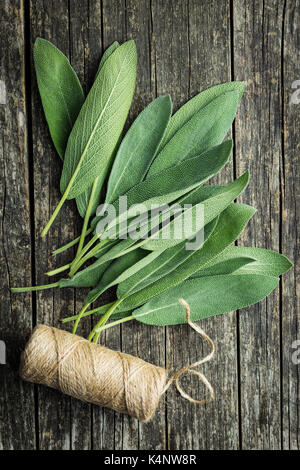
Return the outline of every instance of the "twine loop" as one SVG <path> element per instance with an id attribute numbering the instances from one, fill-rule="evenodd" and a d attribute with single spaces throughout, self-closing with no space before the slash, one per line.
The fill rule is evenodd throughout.
<path id="1" fill-rule="evenodd" d="M 177 389 L 181 396 L 187 400 L 192 403 L 199 404 L 207 404 L 214 399 L 214 392 L 213 388 L 210 383 L 204 375 L 198 371 L 194 370 L 194 368 L 207 362 L 213 358 L 215 350 L 214 344 L 210 337 L 197 325 L 191 321 L 191 317 L 190 308 L 188 304 L 182 297 L 179 301 L 186 309 L 186 318 L 188 325 L 202 336 L 211 346 L 211 350 L 208 355 L 203 358 L 202 359 L 184 367 L 178 371 L 170 378 L 165 387 L 164 392 L 167 391 L 170 386 L 174 381 Z M 196 375 L 209 391 L 209 398 L 207 399 L 199 400 L 195 399 L 185 392 L 182 388 L 179 382 L 180 377 L 186 373 Z"/>

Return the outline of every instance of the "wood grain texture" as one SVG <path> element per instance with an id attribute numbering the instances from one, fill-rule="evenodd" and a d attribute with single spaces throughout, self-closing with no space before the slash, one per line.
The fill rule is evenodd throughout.
<path id="1" fill-rule="evenodd" d="M 24 12 L 22 2 L 17 0 L 7 1 L 1 3 L 0 28 L 0 46 L 1 50 L 0 75 L 1 84 L 0 107 L 0 212 L 1 222 L 0 267 L 1 284 L 0 291 L 0 339 L 6 343 L 6 365 L 0 365 L 0 449 L 35 449 L 35 415 L 33 385 L 21 383 L 18 377 L 19 356 L 32 327 L 32 306 L 30 294 L 14 295 L 10 293 L 10 287 L 18 285 L 26 285 L 31 283 L 31 236 L 30 223 L 28 135 L 25 82 L 25 59 Z"/>
<path id="2" fill-rule="evenodd" d="M 284 449 L 299 449 L 300 443 L 300 389 L 299 366 L 294 360 L 299 360 L 299 355 L 293 360 L 293 353 L 299 350 L 300 328 L 299 293 L 299 241 L 299 233 L 300 201 L 299 186 L 300 162 L 299 155 L 300 147 L 299 140 L 300 118 L 300 63 L 299 58 L 300 52 L 300 1 L 286 1 L 283 18 L 282 43 L 283 56 L 282 57 L 283 111 L 283 150 L 281 172 L 282 210 L 282 237 L 281 250 L 294 262 L 294 268 L 282 280 L 282 436 Z"/>
<path id="3" fill-rule="evenodd" d="M 279 250 L 280 240 L 280 177 L 279 172 L 281 155 L 281 36 L 283 5 L 281 1 L 268 0 L 263 3 L 259 1 L 250 2 L 246 1 L 235 2 L 233 12 L 234 36 L 233 40 L 234 78 L 247 81 L 246 94 L 241 104 L 236 125 L 236 160 L 238 175 L 249 169 L 251 177 L 250 185 L 240 200 L 255 207 L 257 212 L 241 237 L 241 244 Z M 279 288 L 264 301 L 240 312 L 240 348 L 241 422 L 242 448 L 251 449 L 281 449 L 281 385 L 280 340 L 280 309 Z"/>
<path id="4" fill-rule="evenodd" d="M 3 51 L 0 64 L 0 149 L 1 279 L 0 340 L 5 340 L 8 350 L 8 364 L 0 367 L 0 449 L 109 449 L 114 450 L 159 449 L 299 449 L 299 366 L 291 360 L 299 334 L 299 312 L 296 293 L 297 278 L 297 242 L 299 238 L 299 196 L 297 174 L 299 170 L 299 102 L 292 103 L 292 93 L 300 88 L 299 52 L 300 47 L 299 18 L 300 0 L 210 0 L 183 0 L 176 2 L 169 0 L 33 0 L 29 2 L 3 0 L 1 4 L 0 46 Z M 138 67 L 136 91 L 126 128 L 143 108 L 155 97 L 170 92 L 175 110 L 188 99 L 207 87 L 230 80 L 246 80 L 247 86 L 232 132 L 235 142 L 234 159 L 213 182 L 225 183 L 240 175 L 248 168 L 251 174 L 250 186 L 240 200 L 255 205 L 257 213 L 239 243 L 246 245 L 270 248 L 285 253 L 295 264 L 295 268 L 285 275 L 279 288 L 265 301 L 253 307 L 202 321 L 200 326 L 214 339 L 217 355 L 201 370 L 215 387 L 215 402 L 203 407 L 197 407 L 183 400 L 173 386 L 167 391 L 152 422 L 139 424 L 136 420 L 104 408 L 94 407 L 69 398 L 49 388 L 33 386 L 18 379 L 17 370 L 19 354 L 35 321 L 57 326 L 59 318 L 79 311 L 86 292 L 72 289 L 45 291 L 35 294 L 10 294 L 8 286 L 48 283 L 45 271 L 70 261 L 75 253 L 70 251 L 55 258 L 51 257 L 51 251 L 80 233 L 81 223 L 73 201 L 68 201 L 45 239 L 41 239 L 40 234 L 60 198 L 59 187 L 61 163 L 53 147 L 38 94 L 34 69 L 31 62 L 33 42 L 37 36 L 49 39 L 69 57 L 86 91 L 90 88 L 103 51 L 114 41 L 136 40 L 138 55 Z M 107 331 L 102 340 L 109 347 L 133 354 L 174 371 L 204 355 L 207 347 L 187 326 L 161 328 L 132 323 Z M 197 398 L 206 392 L 194 379 L 183 378 L 182 383 Z M 90 327 L 91 319 L 83 319 L 79 332 L 85 336 Z M 97 303 L 104 304 L 113 299 L 114 293 L 109 291 Z M 6 103 L 4 99 L 2 81 L 6 88 Z M 300 92 L 293 96 L 300 101 Z"/>

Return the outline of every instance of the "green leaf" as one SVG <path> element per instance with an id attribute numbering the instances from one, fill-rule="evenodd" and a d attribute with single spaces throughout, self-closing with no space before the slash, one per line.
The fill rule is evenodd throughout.
<path id="1" fill-rule="evenodd" d="M 90 201 L 91 196 L 91 194 L 93 199 L 91 208 L 90 212 L 91 216 L 96 212 L 98 206 L 99 206 L 102 187 L 104 182 L 100 179 L 102 178 L 97 178 L 97 181 L 96 181 L 94 190 L 92 195 L 92 192 L 93 185 L 91 186 L 78 196 L 76 198 L 76 203 L 78 211 L 81 217 L 84 218 Z"/>
<path id="2" fill-rule="evenodd" d="M 207 264 L 205 269 L 195 273 L 192 277 L 198 277 L 204 275 L 203 271 L 214 269 L 215 265 L 221 263 L 232 263 L 236 259 L 243 257 L 252 258 L 254 261 L 250 264 L 241 267 L 237 272 L 239 274 L 262 274 L 276 277 L 286 272 L 291 268 L 292 264 L 286 257 L 281 254 L 274 251 L 265 249 L 239 246 L 229 246 L 211 262 Z"/>
<path id="3" fill-rule="evenodd" d="M 232 141 L 230 140 L 196 157 L 190 159 L 172 167 L 164 170 L 159 174 L 145 180 L 141 183 L 135 186 L 125 194 L 127 197 L 127 206 L 129 210 L 125 211 L 120 214 L 119 203 L 118 199 L 114 205 L 116 208 L 118 216 L 110 223 L 103 234 L 101 235 L 102 239 L 112 236 L 109 230 L 114 228 L 119 223 L 135 214 L 135 204 L 143 204 L 145 210 L 149 210 L 154 203 L 160 206 L 171 202 L 190 191 L 201 184 L 220 171 L 224 166 L 228 160 L 232 149 Z"/>
<path id="4" fill-rule="evenodd" d="M 106 245 L 102 246 L 94 254 L 98 259 L 88 266 L 75 274 L 71 279 L 63 279 L 60 283 L 60 287 L 93 287 L 97 285 L 103 273 L 102 265 L 112 260 L 126 255 L 127 252 L 137 250 L 139 246 L 135 239 L 129 238 L 119 240 L 110 240 Z M 141 236 L 146 235 L 149 230 L 146 224 L 141 232 Z M 99 277 L 99 271 L 101 275 Z"/>
<path id="5" fill-rule="evenodd" d="M 181 204 L 182 200 L 183 202 L 186 197 L 189 197 L 189 200 L 191 204 L 196 204 L 210 197 L 215 194 L 218 190 L 219 189 L 223 187 L 224 186 L 216 185 L 212 185 L 203 187 L 201 183 L 200 184 L 196 186 L 196 188 L 192 190 L 185 194 L 176 201 L 176 203 Z M 101 218 L 100 216 L 95 216 L 97 217 L 94 217 L 91 223 L 91 228 L 95 228 L 98 222 Z"/>
<path id="6" fill-rule="evenodd" d="M 111 244 L 106 245 L 99 250 L 99 254 L 103 260 L 103 262 L 99 263 L 94 269 L 90 270 L 87 268 L 79 272 L 71 278 L 63 279 L 65 278 L 59 280 L 59 288 L 68 287 L 92 287 L 96 286 L 99 282 L 103 274 L 108 267 L 111 262 L 109 256 L 105 258 L 105 256 L 110 250 L 114 243 L 112 241 Z"/>
<path id="7" fill-rule="evenodd" d="M 170 118 L 172 110 L 172 104 L 169 94 L 158 98 L 153 101 L 141 112 L 132 125 L 123 139 L 116 156 L 109 178 L 107 188 L 106 203 L 114 202 L 118 197 L 124 194 L 137 184 L 143 180 L 151 164 Z"/>
<path id="8" fill-rule="evenodd" d="M 196 228 L 199 211 L 198 209 L 202 210 L 204 215 L 204 225 L 206 225 L 222 212 L 227 206 L 243 192 L 249 182 L 249 172 L 247 171 L 240 177 L 231 183 L 216 190 L 212 196 L 194 205 L 190 209 L 186 209 L 183 214 L 172 221 L 159 232 L 149 239 L 144 246 L 146 249 L 159 250 L 166 249 L 179 243 L 184 239 L 189 239 L 197 234 Z M 178 226 L 182 225 L 182 237 L 177 239 L 173 238 L 165 239 L 163 237 L 166 232 L 167 227 L 170 231 L 170 235 L 174 234 L 176 223 L 178 228 Z M 191 194 L 181 199 L 180 205 L 191 204 L 195 198 L 195 194 Z"/>
<path id="9" fill-rule="evenodd" d="M 123 281 L 132 276 L 143 267 L 148 265 L 154 259 L 159 256 L 159 252 L 153 252 L 147 255 L 145 251 L 140 249 L 128 253 L 116 260 L 108 267 L 97 286 L 89 293 L 86 299 L 87 303 L 93 302 L 105 291 L 109 288 Z"/>
<path id="10" fill-rule="evenodd" d="M 109 267 L 105 272 L 100 282 L 104 284 L 109 285 L 119 276 L 124 272 L 146 256 L 145 252 L 141 249 L 137 249 L 137 250 L 130 252 L 123 256 L 114 260 Z"/>
<path id="11" fill-rule="evenodd" d="M 127 295 L 130 291 L 130 294 L 145 287 L 161 277 L 165 276 L 176 268 L 181 264 L 186 253 L 186 247 L 183 243 L 171 249 L 168 249 L 162 252 L 154 251 L 157 255 L 152 261 L 144 266 L 142 264 L 140 270 L 136 270 L 136 273 L 123 280 L 119 280 L 118 296 Z M 209 238 L 209 234 L 211 234 L 216 226 L 215 220 L 213 221 L 205 227 L 205 231 L 207 234 L 207 239 Z"/>
<path id="12" fill-rule="evenodd" d="M 156 157 L 149 170 L 148 175 L 152 176 L 159 173 L 163 170 L 172 166 L 180 161 L 193 157 L 221 143 L 226 135 L 234 119 L 239 99 L 239 95 L 238 91 L 231 91 L 219 96 L 209 103 L 197 113 L 182 127 L 178 130 Z"/>
<path id="13" fill-rule="evenodd" d="M 94 215 L 100 202 L 100 197 L 103 184 L 102 178 L 98 176 L 94 189 L 92 185 L 77 197 L 76 200 L 77 208 L 80 215 L 84 218 L 90 201 L 91 195 L 93 199 L 91 208 L 90 209 L 90 215 Z M 101 59 L 95 79 L 96 79 L 104 64 L 114 51 L 119 47 L 119 43 L 115 41 L 115 42 L 110 45 L 106 50 L 103 55 Z M 114 150 L 111 158 L 114 159 L 114 154 L 116 150 Z M 118 148 L 118 143 L 115 147 Z"/>
<path id="14" fill-rule="evenodd" d="M 34 45 L 34 61 L 37 78 L 38 86 L 46 118 L 54 145 L 60 157 L 63 161 L 68 138 L 80 110 L 84 102 L 84 94 L 78 78 L 65 55 L 49 42 L 41 38 L 37 38 Z"/>
<path id="15" fill-rule="evenodd" d="M 163 252 L 161 256 L 165 257 L 168 253 L 172 258 L 169 265 L 164 265 L 161 271 L 157 271 L 156 276 L 152 279 L 148 276 L 147 280 L 148 286 L 143 286 L 143 274 L 140 272 L 140 278 L 134 286 L 131 286 L 130 290 L 126 289 L 126 284 L 129 280 L 119 284 L 117 294 L 118 298 L 123 297 L 122 305 L 122 309 L 130 310 L 146 302 L 151 298 L 180 283 L 192 275 L 214 258 L 225 250 L 225 248 L 236 240 L 255 211 L 252 207 L 241 204 L 231 204 L 220 214 L 217 227 L 209 238 L 199 250 L 191 251 L 187 251 L 184 243 Z M 159 257 L 155 259 L 155 263 L 159 263 Z"/>
<path id="16" fill-rule="evenodd" d="M 86 298 L 86 302 L 94 301 L 106 290 L 110 287 L 124 281 L 146 266 L 161 253 L 157 251 L 149 256 L 146 255 L 147 252 L 139 248 L 120 257 L 113 262 L 105 260 L 109 258 L 113 259 L 116 254 L 117 245 L 113 250 L 112 248 L 106 252 L 106 257 L 103 262 L 103 253 L 101 250 L 101 259 L 78 273 L 71 279 L 62 279 L 59 283 L 59 287 L 94 287 L 98 281 L 98 286 L 90 292 Z M 205 239 L 208 239 L 215 229 L 218 219 L 217 218 L 205 227 Z M 120 318 L 120 311 L 111 317 L 114 318 Z M 151 268 L 151 273 L 153 276 L 153 268 Z M 129 313 L 126 311 L 124 317 Z M 123 251 L 119 249 L 117 253 Z M 168 261 L 171 259 L 168 256 Z"/>
<path id="17" fill-rule="evenodd" d="M 102 277 L 103 274 L 110 264 L 110 261 L 104 262 L 92 271 L 85 272 L 83 276 L 81 271 L 71 278 L 63 278 L 59 280 L 59 288 L 70 287 L 75 287 L 80 288 L 93 287 L 97 285 Z"/>
<path id="18" fill-rule="evenodd" d="M 253 258 L 247 257 L 237 257 L 235 258 L 226 260 L 218 262 L 210 267 L 206 267 L 200 270 L 196 273 L 192 275 L 189 279 L 192 279 L 202 277 L 215 276 L 220 275 L 231 274 L 236 272 L 238 273 L 241 268 L 247 266 L 255 261 Z M 215 261 L 218 257 L 213 260 Z"/>
<path id="19" fill-rule="evenodd" d="M 61 180 L 61 191 L 67 194 L 67 200 L 76 197 L 88 188 L 97 177 L 104 181 L 110 164 L 112 155 L 124 125 L 132 99 L 135 84 L 136 68 L 136 50 L 134 41 L 128 41 L 116 49 L 105 62 L 98 75 L 82 107 L 70 135 L 67 146 Z"/>
<path id="20" fill-rule="evenodd" d="M 223 275 L 219 276 L 203 277 L 186 281 L 181 284 L 154 298 L 138 309 L 133 312 L 135 319 L 143 323 L 160 326 L 186 323 L 185 309 L 177 300 L 182 297 L 189 305 L 191 309 L 191 321 L 197 321 L 218 314 L 222 314 L 251 305 L 261 300 L 270 294 L 276 287 L 278 283 L 278 278 L 274 277 L 252 274 L 246 274 L 242 275 Z"/>
<path id="21" fill-rule="evenodd" d="M 204 241 L 207 241 L 213 233 L 215 230 L 218 224 L 219 218 L 219 216 L 218 216 L 214 219 L 204 227 Z"/>
<path id="22" fill-rule="evenodd" d="M 103 66 L 106 61 L 111 55 L 120 45 L 117 41 L 114 41 L 105 51 L 101 58 L 97 72 L 95 76 L 95 80 Z"/>
<path id="23" fill-rule="evenodd" d="M 94 256 L 98 258 L 91 264 L 85 268 L 78 272 L 70 279 L 63 279 L 59 281 L 59 287 L 95 287 L 99 282 L 104 272 L 107 268 L 112 260 L 124 255 L 121 253 L 132 246 L 136 241 L 129 239 L 119 241 L 117 240 L 111 240 L 108 244 L 103 247 L 99 248 L 99 251 Z M 105 266 L 103 269 L 103 264 Z"/>
<path id="24" fill-rule="evenodd" d="M 220 190 L 224 188 L 224 185 L 211 185 L 207 186 L 199 186 L 194 189 L 187 194 L 183 196 L 178 201 L 181 205 L 186 203 L 193 204 L 198 204 L 205 200 L 214 196 L 219 193 Z"/>
<path id="25" fill-rule="evenodd" d="M 178 130 L 182 128 L 191 118 L 209 103 L 219 96 L 227 92 L 236 90 L 238 93 L 238 100 L 239 102 L 244 92 L 245 82 L 229 82 L 214 86 L 200 93 L 191 99 L 186 103 L 172 116 L 163 139 L 160 146 L 159 151 L 168 143 Z"/>
<path id="26" fill-rule="evenodd" d="M 214 185 L 203 187 L 200 185 L 193 190 L 184 195 L 175 202 L 173 206 L 170 207 L 170 211 L 177 205 L 183 205 L 187 200 L 189 204 L 197 204 L 209 198 L 218 193 L 223 186 Z M 206 240 L 214 229 L 218 221 L 218 217 L 216 217 L 213 224 L 210 223 L 204 226 L 205 231 L 204 238 Z M 148 245 L 148 240 L 151 241 L 149 237 L 142 246 L 143 249 L 149 249 L 146 247 L 151 245 Z M 162 243 L 160 251 L 167 248 Z M 160 223 L 163 221 L 161 220 L 158 222 Z M 167 212 L 166 214 L 166 220 L 167 218 Z M 150 220 L 153 221 L 153 219 Z"/>

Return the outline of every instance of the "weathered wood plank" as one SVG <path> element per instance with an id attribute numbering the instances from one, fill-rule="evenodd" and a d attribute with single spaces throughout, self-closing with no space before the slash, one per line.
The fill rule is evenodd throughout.
<path id="1" fill-rule="evenodd" d="M 32 307 L 30 294 L 11 294 L 9 289 L 14 286 L 31 285 L 31 244 L 30 221 L 29 182 L 28 166 L 29 162 L 28 149 L 28 126 L 26 106 L 25 71 L 24 15 L 23 2 L 18 0 L 7 1 L 1 2 L 0 28 L 0 47 L 1 51 L 0 74 L 0 192 L 1 202 L 0 206 L 1 228 L 0 257 L 0 275 L 1 279 L 0 296 L 1 303 L 0 314 L 0 339 L 6 343 L 6 365 L 0 365 L 0 450 L 35 449 L 35 417 L 33 385 L 21 381 L 18 376 L 18 366 L 20 353 L 30 332 L 32 324 Z"/>
<path id="2" fill-rule="evenodd" d="M 36 264 L 36 284 L 43 284 L 49 282 L 49 278 L 43 274 L 49 270 L 67 263 L 71 255 L 67 252 L 54 258 L 50 255 L 54 249 L 72 239 L 74 235 L 74 229 L 73 225 L 75 205 L 71 202 L 66 203 L 48 235 L 43 240 L 40 235 L 42 229 L 49 219 L 60 198 L 59 185 L 61 169 L 61 163 L 52 143 L 43 112 L 37 87 L 34 69 L 32 67 L 32 118 L 34 173 L 35 240 Z M 70 398 L 57 391 L 52 390 L 45 387 L 39 387 L 38 401 L 40 449 L 71 449 L 71 402 Z M 50 40 L 68 56 L 69 52 L 69 22 L 68 1 L 57 2 L 53 1 L 38 0 L 31 3 L 30 17 L 31 21 L 31 50 L 37 36 Z M 56 289 L 41 292 L 37 294 L 37 322 L 57 326 L 60 318 L 68 314 L 73 314 L 74 308 L 74 292 L 70 289 Z"/>
<path id="3" fill-rule="evenodd" d="M 229 1 L 203 2 L 153 2 L 153 30 L 158 94 L 170 92 L 176 108 L 198 92 L 210 86 L 230 80 L 230 42 Z M 201 326 L 215 341 L 217 349 L 216 356 L 206 367 L 202 369 L 214 386 L 217 400 L 205 407 L 198 407 L 182 399 L 173 387 L 167 392 L 168 449 L 238 448 L 238 437 L 237 373 L 236 368 L 236 323 L 234 313 L 217 318 L 212 318 L 201 322 Z M 172 371 L 194 361 L 205 353 L 206 347 L 198 336 L 186 326 L 167 328 L 166 358 L 167 368 Z M 202 396 L 205 391 L 195 380 L 185 380 L 186 388 L 192 391 L 192 396 Z M 218 181 L 224 182 L 232 179 L 233 165 L 229 164 Z"/>
<path id="4" fill-rule="evenodd" d="M 257 208 L 257 212 L 241 238 L 241 244 L 279 250 L 280 233 L 280 181 L 279 168 L 281 156 L 281 37 L 283 1 L 268 0 L 264 2 L 256 1 L 250 2 L 246 1 L 234 2 L 234 65 L 235 79 L 247 81 L 246 93 L 241 105 L 236 127 L 236 154 L 237 170 L 239 174 L 249 168 L 251 176 L 250 185 L 240 200 Z M 241 428 L 243 449 L 279 449 L 281 445 L 281 426 L 280 351 L 280 309 L 279 288 L 268 299 L 252 307 L 242 310 L 240 316 L 240 370 L 241 392 Z"/>
<path id="5" fill-rule="evenodd" d="M 283 114 L 283 155 L 281 171 L 282 195 L 282 237 L 281 250 L 294 262 L 294 268 L 282 279 L 282 414 L 283 449 L 300 449 L 300 391 L 299 368 L 299 354 L 293 358 L 293 353 L 299 350 L 300 326 L 299 296 L 297 300 L 297 284 L 299 287 L 299 245 L 300 209 L 299 182 L 300 162 L 299 158 L 300 100 L 300 64 L 299 60 L 300 40 L 300 1 L 287 1 L 284 12 L 282 37 L 283 41 L 283 97 L 284 101 Z"/>

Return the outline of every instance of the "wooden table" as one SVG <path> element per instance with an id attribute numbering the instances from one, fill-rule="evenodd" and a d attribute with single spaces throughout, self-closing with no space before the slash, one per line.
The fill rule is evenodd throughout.
<path id="1" fill-rule="evenodd" d="M 85 294 L 71 289 L 47 291 L 35 294 L 11 294 L 9 288 L 13 286 L 47 283 L 45 272 L 70 260 L 70 252 L 53 259 L 51 251 L 80 232 L 80 221 L 73 202 L 67 203 L 46 239 L 41 239 L 40 233 L 59 200 L 59 179 L 61 164 L 51 142 L 38 94 L 32 59 L 32 44 L 38 36 L 53 41 L 69 58 L 87 91 L 90 87 L 103 50 L 115 40 L 122 41 L 132 38 L 136 41 L 138 56 L 137 88 L 130 116 L 131 121 L 155 96 L 170 92 L 176 108 L 198 92 L 212 85 L 231 80 L 246 80 L 247 88 L 232 130 L 235 146 L 233 159 L 217 181 L 224 183 L 250 169 L 251 181 L 248 189 L 239 200 L 255 206 L 258 212 L 238 243 L 281 251 L 296 263 L 299 214 L 299 198 L 297 194 L 297 172 L 299 168 L 300 88 L 300 0 L 181 0 L 79 0 L 1 0 L 0 126 L 1 224 L 1 311 L 0 338 L 7 346 L 7 365 L 1 365 L 0 413 L 1 449 L 298 449 L 300 441 L 299 365 L 292 362 L 293 344 L 300 336 L 296 299 L 296 277 L 293 269 L 283 278 L 277 290 L 266 300 L 252 307 L 202 321 L 201 326 L 216 342 L 216 357 L 203 370 L 215 389 L 216 401 L 200 408 L 183 400 L 173 387 L 168 391 L 154 419 L 146 425 L 103 408 L 90 406 L 69 398 L 54 390 L 21 382 L 17 372 L 19 356 L 33 325 L 37 323 L 58 324 L 58 319 L 79 310 Z M 132 324 L 106 333 L 105 344 L 175 370 L 205 353 L 205 344 L 188 326 L 161 328 Z M 186 383 L 197 397 L 205 391 L 196 381 Z M 89 327 L 86 320 L 80 333 L 85 334 Z"/>

